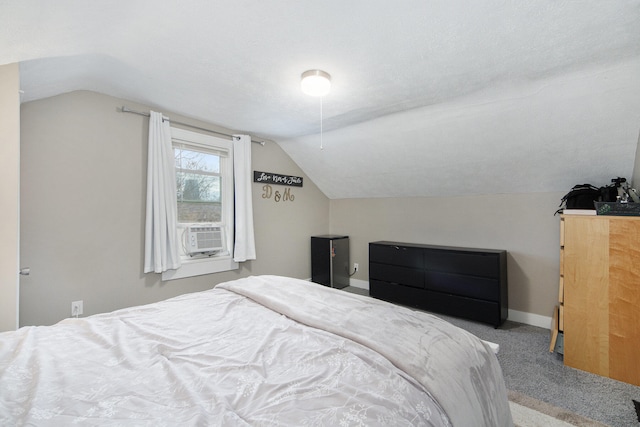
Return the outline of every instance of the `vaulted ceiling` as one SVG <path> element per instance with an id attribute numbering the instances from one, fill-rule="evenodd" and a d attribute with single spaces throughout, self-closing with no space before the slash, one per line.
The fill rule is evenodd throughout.
<path id="1" fill-rule="evenodd" d="M 79 89 L 104 93 L 227 127 L 278 143 L 329 198 L 462 195 L 469 194 L 563 191 L 578 183 L 606 184 L 613 176 L 632 176 L 640 128 L 640 0 L 534 0 L 530 1 L 420 0 L 205 0 L 191 1 L 131 0 L 126 2 L 66 0 L 51 2 L 16 0 L 0 2 L 0 64 L 20 62 L 23 103 Z M 332 92 L 321 101 L 302 94 L 299 87 L 301 72 L 318 68 L 332 74 Z"/>

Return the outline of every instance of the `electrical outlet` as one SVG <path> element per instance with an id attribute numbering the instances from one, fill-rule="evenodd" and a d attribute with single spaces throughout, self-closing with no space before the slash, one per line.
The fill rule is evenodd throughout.
<path id="1" fill-rule="evenodd" d="M 354 263 L 354 273 L 358 271 L 359 268 L 359 264 L 358 263 Z"/>
<path id="2" fill-rule="evenodd" d="M 71 303 L 71 315 L 74 317 L 78 317 L 78 316 L 83 314 L 83 301 L 81 300 L 79 301 L 75 301 Z"/>

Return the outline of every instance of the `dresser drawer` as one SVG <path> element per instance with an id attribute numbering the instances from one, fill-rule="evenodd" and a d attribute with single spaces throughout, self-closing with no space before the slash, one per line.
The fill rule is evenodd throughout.
<path id="1" fill-rule="evenodd" d="M 423 250 L 419 248 L 391 245 L 382 245 L 370 244 L 369 261 L 382 264 L 388 264 L 413 268 L 420 269 L 424 267 L 424 263 Z"/>
<path id="2" fill-rule="evenodd" d="M 398 284 L 418 288 L 424 288 L 424 281 L 423 270 L 414 269 L 395 265 L 383 264 L 372 262 L 370 265 L 370 279 L 387 282 L 393 284 Z"/>
<path id="3" fill-rule="evenodd" d="M 495 278 L 500 278 L 500 258 L 498 254 L 448 251 L 425 249 L 424 254 L 425 269 L 448 273 L 457 273 L 464 272 L 465 275 Z"/>
<path id="4" fill-rule="evenodd" d="M 383 282 L 372 280 L 370 284 L 370 295 L 375 298 L 419 308 L 428 311 L 450 315 L 492 324 L 496 327 L 503 322 L 500 304 L 494 302 L 490 302 L 454 295 L 408 287 L 401 287 Z"/>
<path id="5" fill-rule="evenodd" d="M 498 279 L 487 278 L 446 273 L 426 270 L 424 285 L 425 289 L 442 292 L 473 298 L 477 298 L 490 301 L 499 301 L 500 297 L 500 285 Z"/>

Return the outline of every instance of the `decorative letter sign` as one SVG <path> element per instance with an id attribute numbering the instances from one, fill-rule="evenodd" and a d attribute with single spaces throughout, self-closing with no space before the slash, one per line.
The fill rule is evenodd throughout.
<path id="1" fill-rule="evenodd" d="M 283 175 L 268 172 L 254 171 L 254 182 L 269 184 L 285 185 L 289 186 L 302 187 L 303 185 L 303 179 L 302 177 Z"/>
<path id="2" fill-rule="evenodd" d="M 294 194 L 291 194 L 291 189 L 289 188 L 285 189 L 282 195 L 279 191 L 273 192 L 272 186 L 266 183 L 263 187 L 263 191 L 262 198 L 265 199 L 269 199 L 273 196 L 275 202 L 285 201 L 289 201 L 293 202 L 295 198 Z"/>

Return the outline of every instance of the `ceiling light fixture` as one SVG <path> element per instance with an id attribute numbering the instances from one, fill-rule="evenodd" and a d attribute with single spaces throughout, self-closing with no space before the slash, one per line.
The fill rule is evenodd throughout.
<path id="1" fill-rule="evenodd" d="M 301 89 L 304 94 L 320 98 L 320 149 L 323 150 L 323 114 L 322 101 L 323 97 L 329 93 L 331 85 L 331 77 L 327 72 L 320 70 L 308 70 L 301 74 Z"/>
<path id="2" fill-rule="evenodd" d="M 320 70 L 308 70 L 301 74 L 301 88 L 302 92 L 308 95 L 318 97 L 323 97 L 329 93 L 331 85 L 331 77 L 327 72 Z"/>

